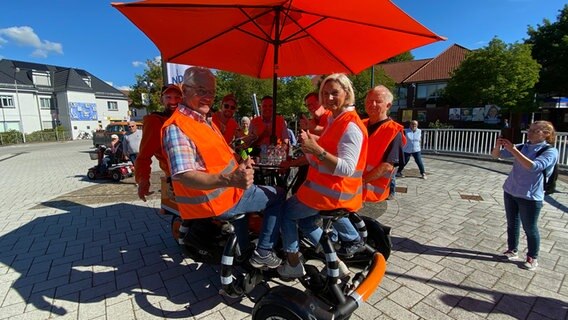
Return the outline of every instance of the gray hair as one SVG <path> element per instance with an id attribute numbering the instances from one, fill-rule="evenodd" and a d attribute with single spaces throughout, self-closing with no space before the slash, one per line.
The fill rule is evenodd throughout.
<path id="1" fill-rule="evenodd" d="M 213 78 L 215 81 L 215 77 L 211 71 L 207 68 L 194 66 L 189 68 L 185 70 L 183 80 L 183 85 L 186 86 L 191 86 L 195 85 L 195 79 L 200 75 L 207 77 Z"/>
<path id="2" fill-rule="evenodd" d="M 378 85 L 368 90 L 367 95 L 367 96 L 372 92 L 379 92 L 382 97 L 384 102 L 391 104 L 392 104 L 394 97 L 392 93 L 386 86 L 382 85 Z"/>
<path id="3" fill-rule="evenodd" d="M 242 123 L 245 121 L 249 123 L 249 125 L 251 121 L 249 117 L 245 116 L 243 116 L 240 121 Z"/>
<path id="4" fill-rule="evenodd" d="M 319 102 L 325 101 L 323 99 L 323 89 L 326 83 L 330 81 L 334 81 L 338 83 L 346 93 L 346 97 L 345 102 L 346 100 L 347 105 L 353 105 L 355 102 L 355 97 L 353 88 L 351 80 L 344 74 L 340 73 L 337 73 L 330 75 L 324 79 L 320 86 L 319 95 Z"/>

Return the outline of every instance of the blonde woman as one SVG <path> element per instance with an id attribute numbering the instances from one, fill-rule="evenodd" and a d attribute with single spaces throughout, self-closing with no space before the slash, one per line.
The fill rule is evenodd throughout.
<path id="1" fill-rule="evenodd" d="M 531 270 L 537 269 L 540 243 L 540 236 L 538 228 L 538 218 L 543 205 L 544 193 L 544 183 L 543 170 L 549 178 L 558 159 L 558 150 L 553 147 L 556 137 L 556 132 L 552 124 L 547 121 L 536 121 L 529 127 L 527 143 L 515 145 L 505 138 L 498 138 L 495 147 L 492 151 L 492 156 L 496 158 L 514 158 L 513 167 L 503 186 L 504 192 L 504 203 L 507 221 L 507 239 L 508 247 L 503 256 L 509 260 L 516 260 L 518 256 L 518 247 L 521 222 L 526 235 L 528 250 L 524 268 Z"/>

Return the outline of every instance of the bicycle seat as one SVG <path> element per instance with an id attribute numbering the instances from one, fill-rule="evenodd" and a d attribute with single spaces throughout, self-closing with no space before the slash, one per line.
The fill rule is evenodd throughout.
<path id="1" fill-rule="evenodd" d="M 323 218 L 332 219 L 336 220 L 344 217 L 348 217 L 351 212 L 349 210 L 342 208 L 336 208 L 338 209 L 327 210 L 323 210 L 319 211 L 320 216 Z"/>

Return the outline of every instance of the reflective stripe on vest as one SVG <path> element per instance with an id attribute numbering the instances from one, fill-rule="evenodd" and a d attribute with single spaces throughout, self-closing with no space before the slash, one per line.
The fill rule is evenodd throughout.
<path id="1" fill-rule="evenodd" d="M 333 171 L 329 170 L 329 168 L 323 165 L 318 165 L 317 163 L 311 162 L 310 161 L 310 166 L 312 167 L 321 173 L 330 174 L 328 175 L 333 175 Z M 363 170 L 357 170 L 351 175 L 347 177 L 351 178 L 361 178 L 363 175 Z"/>
<path id="2" fill-rule="evenodd" d="M 176 202 L 183 204 L 200 204 L 208 202 L 216 198 L 224 192 L 228 188 L 219 188 L 207 194 L 200 196 L 194 197 L 176 196 L 175 198 Z M 235 168 L 236 164 L 235 160 L 231 160 L 231 161 L 220 174 L 228 174 L 232 172 Z"/>
<path id="3" fill-rule="evenodd" d="M 316 183 L 312 181 L 305 181 L 304 186 L 309 188 L 317 192 L 335 199 L 342 201 L 350 200 L 362 193 L 362 187 L 359 187 L 356 193 L 347 193 L 331 189 Z"/>

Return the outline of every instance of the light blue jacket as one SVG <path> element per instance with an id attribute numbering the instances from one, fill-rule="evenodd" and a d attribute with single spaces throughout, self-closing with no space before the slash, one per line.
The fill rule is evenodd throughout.
<path id="1" fill-rule="evenodd" d="M 547 169 L 547 179 L 552 174 L 552 170 L 558 159 L 558 149 L 551 147 L 542 153 L 539 157 L 535 159 L 536 154 L 539 150 L 547 145 L 546 142 L 535 144 L 528 143 L 518 147 L 523 154 L 534 162 L 533 168 L 526 169 L 515 159 L 510 173 L 503 186 L 504 191 L 515 197 L 536 201 L 543 201 L 544 197 L 544 181 L 542 171 Z M 502 149 L 500 158 L 511 158 L 512 156 L 508 150 Z"/>

